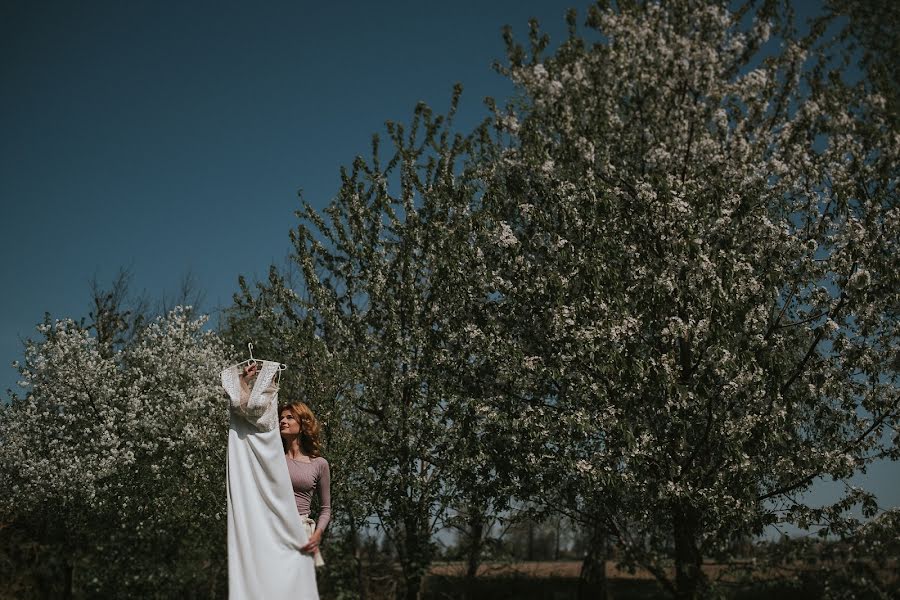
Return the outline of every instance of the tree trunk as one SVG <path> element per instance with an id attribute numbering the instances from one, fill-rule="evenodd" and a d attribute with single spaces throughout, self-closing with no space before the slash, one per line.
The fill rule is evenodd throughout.
<path id="1" fill-rule="evenodd" d="M 534 520 L 529 518 L 527 532 L 528 532 L 526 556 L 526 561 L 534 561 L 534 549 L 535 527 Z"/>
<path id="2" fill-rule="evenodd" d="M 62 600 L 72 600 L 73 596 L 73 566 L 67 557 L 63 565 L 63 570 L 64 582 L 62 594 Z"/>
<path id="3" fill-rule="evenodd" d="M 423 596 L 425 580 L 425 569 L 421 568 L 421 565 L 416 564 L 414 565 L 406 565 L 406 569 L 403 573 L 403 584 L 402 588 L 398 590 L 398 598 L 405 600 L 420 600 Z"/>
<path id="4" fill-rule="evenodd" d="M 365 582 L 365 576 L 363 564 L 362 550 L 359 540 L 359 535 L 354 516 L 352 512 L 347 512 L 351 525 L 349 533 L 351 549 L 354 557 L 357 585 L 357 597 L 361 600 L 366 600 L 367 596 L 367 590 Z"/>
<path id="5" fill-rule="evenodd" d="M 483 546 L 483 540 L 485 521 L 480 507 L 473 504 L 470 507 L 470 512 L 468 522 L 466 557 L 466 570 L 464 592 L 464 598 L 468 598 L 473 595 L 477 584 L 477 572 L 480 565 Z"/>
<path id="6" fill-rule="evenodd" d="M 699 528 L 699 516 L 694 508 L 686 503 L 681 503 L 673 509 L 673 527 L 675 551 L 675 577 L 676 597 L 680 600 L 694 600 L 699 597 L 703 587 L 705 587 L 705 576 L 702 570 L 702 556 L 697 546 L 696 539 Z"/>
<path id="7" fill-rule="evenodd" d="M 561 530 L 562 522 L 562 518 L 556 518 L 555 537 L 555 541 L 554 560 L 559 562 L 560 556 Z"/>
<path id="8" fill-rule="evenodd" d="M 587 552 L 583 560 L 579 579 L 577 596 L 578 600 L 606 600 L 607 596 L 606 560 L 607 556 L 607 538 L 605 529 L 597 525 L 593 525 L 588 527 L 590 532 Z"/>
<path id="9" fill-rule="evenodd" d="M 421 575 L 409 579 L 407 582 L 406 595 L 406 600 L 419 600 L 422 596 L 422 590 L 424 579 Z"/>
<path id="10" fill-rule="evenodd" d="M 207 577 L 208 593 L 207 598 L 213 599 L 217 599 L 224 595 L 221 592 L 223 582 L 227 582 L 227 572 L 224 579 L 222 575 L 223 571 L 222 567 L 223 563 L 214 558 L 209 561 Z M 227 590 L 227 585 L 224 586 Z"/>
<path id="11" fill-rule="evenodd" d="M 406 600 L 419 600 L 422 596 L 425 583 L 425 576 L 431 561 L 429 541 L 424 535 L 424 529 L 414 513 L 413 515 L 410 510 L 405 519 L 405 528 L 402 552 L 400 556 L 403 579 L 402 588 L 398 590 L 398 596 Z"/>

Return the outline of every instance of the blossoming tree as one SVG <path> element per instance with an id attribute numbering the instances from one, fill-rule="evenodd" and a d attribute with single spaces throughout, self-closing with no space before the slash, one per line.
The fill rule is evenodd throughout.
<path id="1" fill-rule="evenodd" d="M 267 313 L 270 321 L 287 317 L 286 332 L 310 317 L 315 320 L 315 334 L 346 379 L 346 388 L 340 392 L 338 417 L 356 453 L 365 453 L 352 457 L 338 447 L 345 476 L 363 484 L 355 488 L 354 503 L 383 532 L 398 557 L 403 579 L 397 596 L 412 599 L 421 595 L 423 577 L 434 555 L 433 534 L 442 527 L 450 504 L 465 495 L 484 510 L 494 502 L 496 488 L 486 484 L 475 491 L 471 474 L 478 471 L 490 480 L 479 452 L 477 417 L 466 400 L 466 390 L 449 384 L 441 369 L 449 361 L 444 344 L 446 332 L 462 325 L 447 318 L 445 298 L 458 292 L 450 285 L 467 261 L 460 256 L 471 251 L 469 210 L 474 194 L 471 157 L 479 143 L 479 132 L 470 136 L 452 135 L 450 127 L 462 88 L 456 87 L 449 116 L 434 116 L 427 106 L 419 104 L 408 130 L 403 124 L 387 123 L 393 148 L 388 162 L 382 165 L 377 135 L 373 140 L 372 162 L 357 158 L 351 172 L 342 171 L 342 187 L 323 215 L 306 203 L 298 215 L 302 220 L 292 235 L 294 263 L 302 278 L 293 284 L 275 274 L 260 288 L 256 300 L 246 293 L 241 302 L 268 305 L 278 298 L 282 307 Z"/>
<path id="2" fill-rule="evenodd" d="M 725 2 L 597 3 L 586 22 L 599 36 L 592 46 L 577 34 L 574 12 L 569 14 L 570 36 L 552 57 L 541 57 L 548 43 L 533 23 L 530 54 L 508 36 L 509 65 L 501 68 L 520 88 L 523 101 L 496 109 L 497 126 L 511 138 L 484 191 L 478 258 L 471 265 L 488 276 L 470 280 L 469 335 L 456 339 L 461 369 L 486 387 L 483 412 L 519 451 L 511 469 L 555 492 L 562 509 L 613 534 L 627 563 L 646 566 L 675 597 L 692 598 L 704 591 L 703 557 L 726 554 L 735 538 L 760 534 L 772 524 L 821 525 L 823 534 L 849 534 L 854 523 L 847 510 L 858 504 L 867 517 L 877 512 L 874 496 L 853 486 L 833 506 L 813 507 L 802 495 L 819 477 L 845 480 L 879 458 L 898 458 L 898 338 L 900 209 L 897 202 L 898 135 L 889 123 L 883 99 L 864 80 L 849 84 L 822 48 L 820 29 L 799 37 L 774 1 L 730 11 Z M 666 547 L 674 553 L 675 574 L 665 571 Z"/>
<path id="3" fill-rule="evenodd" d="M 64 561 L 64 594 L 69 598 L 74 590 L 106 597 L 155 597 L 203 587 L 213 597 L 225 570 L 224 471 L 227 413 L 216 374 L 228 360 L 224 346 L 214 333 L 203 331 L 204 318 L 194 319 L 180 307 L 140 328 L 127 342 L 114 337 L 97 338 L 87 327 L 70 320 L 45 321 L 38 329 L 44 339 L 28 342 L 20 370 L 24 395 L 14 397 L 0 412 L 0 473 L 5 488 L 0 507 L 4 519 L 23 524 L 34 538 L 52 547 Z"/>

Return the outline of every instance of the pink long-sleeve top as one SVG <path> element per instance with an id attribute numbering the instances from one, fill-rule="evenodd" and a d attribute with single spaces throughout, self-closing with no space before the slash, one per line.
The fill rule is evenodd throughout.
<path id="1" fill-rule="evenodd" d="M 331 514 L 330 499 L 330 468 L 326 459 L 322 457 L 314 457 L 308 462 L 291 459 L 286 454 L 286 459 L 293 489 L 298 512 L 302 515 L 310 513 L 311 502 L 314 490 L 318 490 L 320 509 L 316 526 L 317 530 L 324 531 L 330 521 Z"/>

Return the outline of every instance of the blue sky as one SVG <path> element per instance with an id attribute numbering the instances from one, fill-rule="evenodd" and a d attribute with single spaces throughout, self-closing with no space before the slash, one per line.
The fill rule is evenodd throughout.
<path id="1" fill-rule="evenodd" d="M 518 0 L 427 2 L 166 2 L 93 0 L 86 2 L 7 0 L 0 5 L 0 189 L 4 294 L 0 295 L 0 390 L 15 386 L 16 374 L 9 364 L 21 355 L 21 339 L 31 335 L 46 310 L 56 317 L 82 317 L 89 311 L 89 280 L 107 284 L 122 266 L 133 271 L 133 289 L 155 299 L 175 292 L 182 277 L 190 271 L 205 294 L 204 310 L 213 313 L 231 302 L 238 274 L 263 277 L 270 263 L 282 263 L 289 250 L 288 232 L 296 223 L 297 189 L 317 207 L 324 207 L 339 187 L 339 167 L 369 152 L 372 133 L 383 133 L 385 120 L 408 121 L 419 99 L 445 112 L 455 81 L 465 86 L 457 124 L 463 131 L 484 117 L 483 96 L 508 97 L 513 88 L 489 67 L 492 61 L 505 59 L 500 27 L 508 22 L 521 42 L 527 39 L 527 18 L 537 17 L 555 45 L 565 35 L 564 9 L 574 5 L 582 17 L 589 2 Z M 900 506 L 900 468 L 882 464 L 864 480 L 881 493 L 885 506 Z"/>
<path id="2" fill-rule="evenodd" d="M 288 231 L 296 224 L 297 189 L 316 206 L 324 206 L 339 188 L 339 166 L 369 153 L 371 134 L 384 131 L 384 120 L 407 121 L 419 99 L 444 112 L 456 80 L 465 86 L 458 124 L 465 128 L 485 115 L 484 95 L 508 96 L 511 86 L 489 66 L 505 54 L 499 28 L 509 21 L 524 38 L 529 16 L 535 15 L 562 34 L 565 3 L 479 2 L 431 3 L 340 3 L 136 2 L 11 2 L 0 8 L 3 93 L 0 97 L 0 197 L 4 211 L 2 245 L 4 279 L 10 286 L 0 300 L 0 355 L 8 365 L 46 310 L 54 316 L 79 316 L 87 313 L 91 277 L 108 283 L 120 266 L 132 269 L 136 291 L 146 290 L 151 299 L 175 291 L 183 274 L 193 272 L 206 295 L 205 309 L 212 311 L 230 302 L 238 274 L 264 275 L 269 263 L 282 261 L 289 249 Z M 0 380 L 5 390 L 15 381 L 10 370 Z"/>

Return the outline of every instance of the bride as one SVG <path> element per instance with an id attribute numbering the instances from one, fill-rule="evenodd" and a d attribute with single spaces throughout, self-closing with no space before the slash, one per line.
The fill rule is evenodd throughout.
<path id="1" fill-rule="evenodd" d="M 270 361 L 254 361 L 243 371 L 237 364 L 222 371 L 222 383 L 230 400 L 230 420 L 227 463 L 228 571 L 230 600 L 282 599 L 303 600 L 318 600 L 315 570 L 316 564 L 323 564 L 318 551 L 322 531 L 330 519 L 330 475 L 326 459 L 318 455 L 318 426 L 311 414 L 289 404 L 280 413 L 283 430 L 279 431 L 278 387 L 279 363 Z M 308 515 L 313 488 L 318 488 L 321 509 L 317 528 Z M 310 462 L 290 468 L 284 464 L 293 461 Z M 297 421 L 293 425 L 288 413 Z"/>

